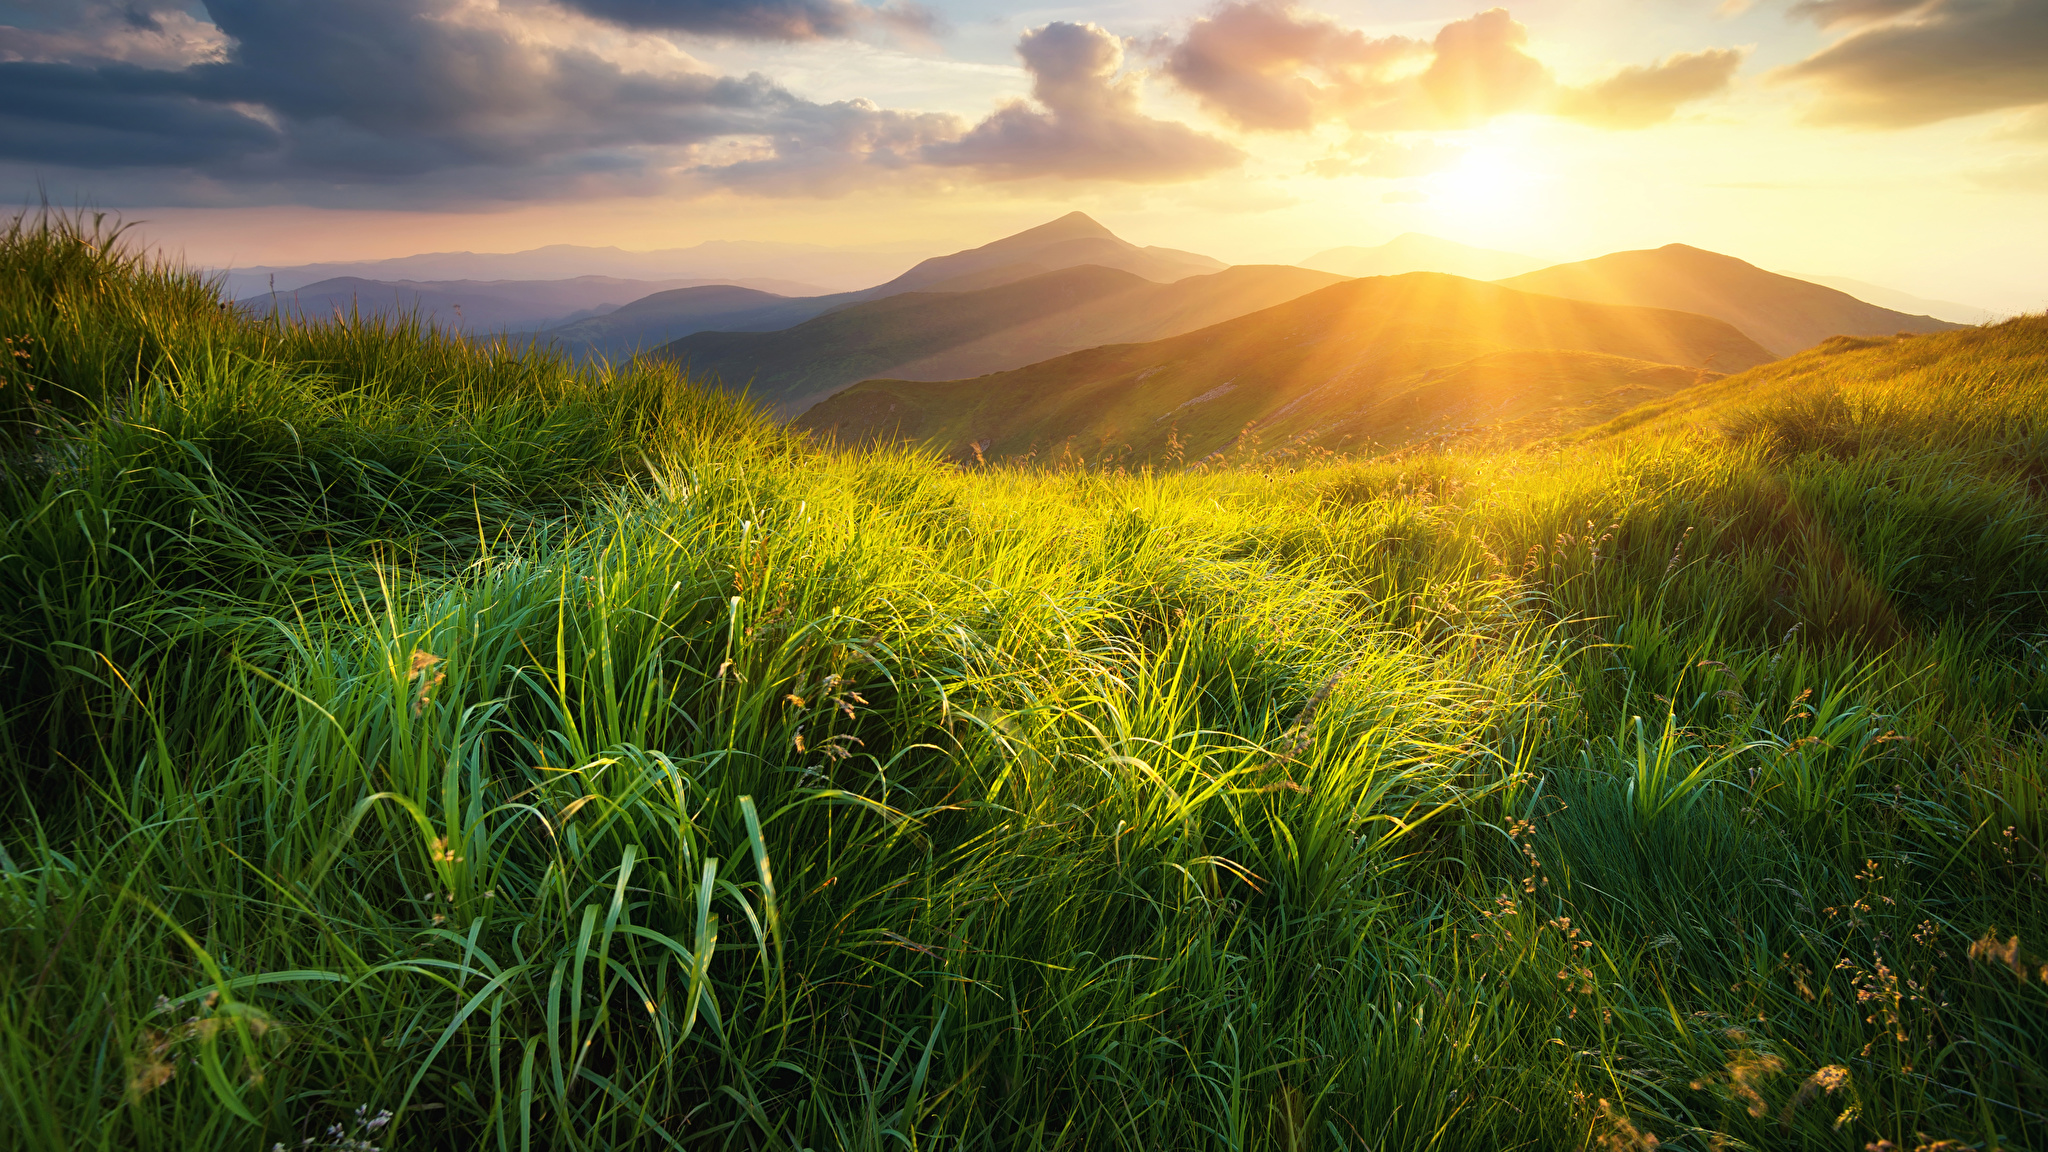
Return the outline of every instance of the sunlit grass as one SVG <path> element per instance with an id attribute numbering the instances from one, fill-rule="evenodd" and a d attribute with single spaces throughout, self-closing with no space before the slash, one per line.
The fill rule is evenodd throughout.
<path id="1" fill-rule="evenodd" d="M 1851 397 L 1820 414 L 1751 396 L 1733 434 L 1657 433 L 1566 454 L 1174 472 L 962 470 L 912 452 L 828 453 L 659 373 L 580 374 L 559 361 L 367 322 L 286 329 L 221 317 L 201 285 L 29 220 L 1 254 L 0 327 L 37 338 L 6 376 L 13 424 L 0 503 L 0 751 L 9 772 L 0 847 L 0 1125 L 20 1147 L 249 1148 L 340 1133 L 393 1147 L 1241 1148 L 1792 1147 L 2042 1144 L 2048 1007 L 2042 643 L 2048 564 L 2034 424 L 2045 383 L 1982 352 L 1909 419 Z M 1991 370 L 2020 400 L 1985 400 Z"/>

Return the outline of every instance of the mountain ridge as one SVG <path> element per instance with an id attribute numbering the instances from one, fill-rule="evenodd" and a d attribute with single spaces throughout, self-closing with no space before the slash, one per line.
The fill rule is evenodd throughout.
<path id="1" fill-rule="evenodd" d="M 1770 353 L 1723 320 L 1670 310 L 1593 304 L 1432 272 L 1345 281 L 1263 310 L 1158 341 L 1095 347 L 1001 373 L 942 382 L 867 379 L 805 410 L 795 424 L 851 441 L 899 438 L 923 441 L 957 453 L 973 442 L 990 456 L 1020 456 L 1066 439 L 1127 444 L 1135 459 L 1156 458 L 1175 443 L 1191 458 L 1224 448 L 1253 424 L 1267 442 L 1304 436 L 1303 444 L 1356 447 L 1370 432 L 1353 418 L 1401 391 L 1393 386 L 1424 373 L 1506 351 L 1587 353 L 1634 362 L 1629 370 L 1674 368 L 1660 386 L 1701 379 L 1709 361 L 1730 371 L 1769 361 Z"/>
<path id="2" fill-rule="evenodd" d="M 1668 308 L 1716 317 L 1732 324 L 1779 357 L 1791 355 L 1837 335 L 1889 335 L 1897 331 L 1936 332 L 1959 326 L 1927 316 L 1913 316 L 1879 307 L 1832 288 L 1763 270 L 1735 257 L 1676 243 L 1653 249 L 1623 251 L 1496 281 L 1507 287 L 1599 303 Z"/>
<path id="3" fill-rule="evenodd" d="M 907 292 L 837 308 L 789 329 L 770 333 L 700 332 L 673 342 L 657 352 L 696 376 L 716 381 L 792 416 L 837 389 L 874 375 L 905 374 L 929 380 L 1001 370 L 1094 345 L 1157 338 L 1198 328 L 1327 286 L 1335 276 L 1290 266 L 1237 266 L 1163 285 L 1122 269 L 1082 264 L 968 292 Z"/>

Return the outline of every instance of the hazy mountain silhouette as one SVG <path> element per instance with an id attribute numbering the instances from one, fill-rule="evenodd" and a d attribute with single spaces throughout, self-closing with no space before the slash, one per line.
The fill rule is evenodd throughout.
<path id="1" fill-rule="evenodd" d="M 1387 276 L 1417 271 L 1437 272 L 1481 280 L 1495 280 L 1543 268 L 1547 262 L 1533 257 L 1470 246 L 1423 234 L 1406 233 L 1383 245 L 1372 247 L 1345 247 L 1329 249 L 1299 262 L 1301 266 L 1353 277 Z"/>
<path id="2" fill-rule="evenodd" d="M 646 281 L 603 276 L 584 276 L 560 280 L 520 281 L 387 281 L 338 276 L 292 290 L 251 296 L 237 302 L 240 308 L 260 316 L 280 309 L 288 315 L 315 320 L 356 312 L 367 315 L 418 313 L 442 326 L 477 333 L 532 331 L 582 315 L 608 311 L 653 294 L 707 288 L 747 293 L 764 300 L 783 299 L 785 295 L 759 290 L 765 285 L 801 291 L 809 286 L 794 282 L 758 281 L 746 288 L 705 280 Z"/>
<path id="3" fill-rule="evenodd" d="M 1287 266 L 1239 266 L 1162 285 L 1123 270 L 1085 264 L 973 291 L 903 293 L 834 310 L 784 331 L 766 333 L 702 332 L 674 342 L 658 354 L 681 363 L 692 376 L 721 383 L 791 415 L 833 391 L 874 375 L 936 380 L 1006 369 L 1098 344 L 1149 340 L 1189 331 L 1291 299 L 1339 280 L 1331 274 Z"/>
<path id="4" fill-rule="evenodd" d="M 801 295 L 857 288 L 897 274 L 930 247 L 893 245 L 859 249 L 760 241 L 711 241 L 688 247 L 646 251 L 562 244 L 509 253 L 441 252 L 370 261 L 321 263 L 219 270 L 230 296 L 245 297 L 270 290 L 273 277 L 278 291 L 300 288 L 329 278 L 350 277 L 380 281 L 513 280 L 557 280 L 593 275 L 661 281 L 738 282 L 766 290 Z M 783 281 L 782 287 L 760 281 Z"/>
<path id="5" fill-rule="evenodd" d="M 984 290 L 1083 265 L 1118 270 L 1147 282 L 1171 282 L 1228 267 L 1205 256 L 1161 248 L 1142 248 L 1120 239 L 1083 213 L 1075 213 L 973 249 L 925 260 L 900 276 L 860 291 L 791 299 L 759 300 L 754 308 L 728 309 L 725 298 L 702 293 L 669 293 L 543 334 L 576 354 L 621 359 L 700 332 L 759 333 L 790 327 L 822 314 L 908 293 L 958 293 Z M 899 337 L 900 311 L 891 310 L 884 329 L 875 333 L 875 347 L 888 346 Z M 718 368 L 745 380 L 757 375 L 761 365 L 721 358 Z M 1006 367 L 1088 343 L 1040 344 L 1036 356 L 995 365 Z M 778 373 L 797 369 L 793 356 L 775 348 L 774 361 Z M 1040 310 L 1057 305 L 1057 299 L 1026 293 L 1033 303 L 1018 306 Z M 859 374 L 842 378 L 821 365 L 819 378 L 838 380 L 834 387 L 862 378 Z M 835 325 L 839 348 L 856 325 Z M 752 344 L 732 342 L 729 355 L 744 356 Z M 1288 297 L 1262 297 L 1239 312 Z M 984 331 L 995 330 L 999 317 L 982 321 Z M 1236 313 L 1207 314 L 1204 324 Z M 878 370 L 899 361 L 886 359 L 873 365 Z"/>
<path id="6" fill-rule="evenodd" d="M 1995 322 L 2005 317 L 2001 314 L 1979 306 L 1946 300 L 1925 298 L 1895 289 L 1845 277 L 1806 275 L 1781 269 L 1779 274 L 1837 289 L 1868 303 L 1911 315 L 1924 315 L 1960 325 L 1976 325 Z"/>
<path id="7" fill-rule="evenodd" d="M 1226 268 L 1223 262 L 1194 253 L 1156 247 L 1138 247 L 1119 238 L 1084 213 L 1076 211 L 1055 220 L 979 247 L 925 260 L 897 278 L 868 291 L 870 298 L 915 290 L 960 290 L 944 287 L 950 281 L 962 281 L 964 286 L 983 288 L 1062 268 L 1091 265 L 1122 270 L 1156 282 L 1169 282 Z"/>
<path id="8" fill-rule="evenodd" d="M 1832 288 L 1772 273 L 1733 257 L 1674 243 L 1658 249 L 1622 252 L 1499 280 L 1507 287 L 1594 302 L 1676 309 L 1727 320 L 1780 358 L 1811 347 L 1834 335 L 1868 335 L 1939 331 L 1958 327 L 1930 316 L 1905 314 L 1871 304 Z"/>
<path id="9" fill-rule="evenodd" d="M 1293 439 L 1334 449 L 1412 440 L 1429 427 L 1445 432 L 1479 419 L 1535 421 L 1582 407 L 1581 423 L 1649 394 L 1600 399 L 1617 388 L 1672 390 L 1705 377 L 1696 367 L 1708 361 L 1730 372 L 1768 361 L 1771 354 L 1723 320 L 1676 311 L 1586 303 L 1430 272 L 1344 282 L 1270 308 L 1169 339 L 1092 348 L 1008 372 L 940 382 L 869 379 L 805 411 L 796 423 L 849 440 L 902 437 L 961 451 L 976 443 L 990 457 L 1057 452 L 1070 440 L 1092 457 L 1127 446 L 1134 459 L 1164 459 L 1175 436 L 1188 460 L 1228 447 L 1250 424 L 1268 449 Z M 1455 374 L 1430 373 L 1462 364 Z"/>
<path id="10" fill-rule="evenodd" d="M 579 357 L 595 355 L 616 361 L 659 348 L 679 335 L 703 331 L 766 332 L 797 324 L 846 299 L 845 294 L 793 298 L 734 286 L 702 286 L 659 292 L 607 312 L 548 329 L 538 339 L 556 344 Z"/>

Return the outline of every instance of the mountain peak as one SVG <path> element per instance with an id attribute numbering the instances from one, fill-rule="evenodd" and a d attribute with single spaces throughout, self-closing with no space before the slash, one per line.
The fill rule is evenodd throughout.
<path id="1" fill-rule="evenodd" d="M 984 247 L 1017 244 L 1037 245 L 1076 239 L 1118 239 L 1111 231 L 1083 212 L 1075 211 L 1047 223 L 1036 226 L 1004 238 Z"/>

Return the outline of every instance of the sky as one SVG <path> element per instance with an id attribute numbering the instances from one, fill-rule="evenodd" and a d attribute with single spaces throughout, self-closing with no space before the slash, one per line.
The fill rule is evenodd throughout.
<path id="1" fill-rule="evenodd" d="M 1435 0 L 1230 0 L 1209 4 L 1116 0 L 1029 7 L 960 0 L 0 0 L 0 193 L 15 204 L 96 205 L 142 223 L 141 235 L 208 267 L 373 259 L 429 251 L 511 251 L 558 243 L 665 249 L 711 240 L 775 240 L 932 253 L 972 246 L 1078 208 L 1134 242 L 1190 249 L 1237 263 L 1293 263 L 1329 247 L 1378 244 L 1409 230 L 1560 261 L 1681 241 L 1798 274 L 1843 276 L 2007 312 L 2048 309 L 2048 0 L 1524 0 L 1504 9 Z"/>

